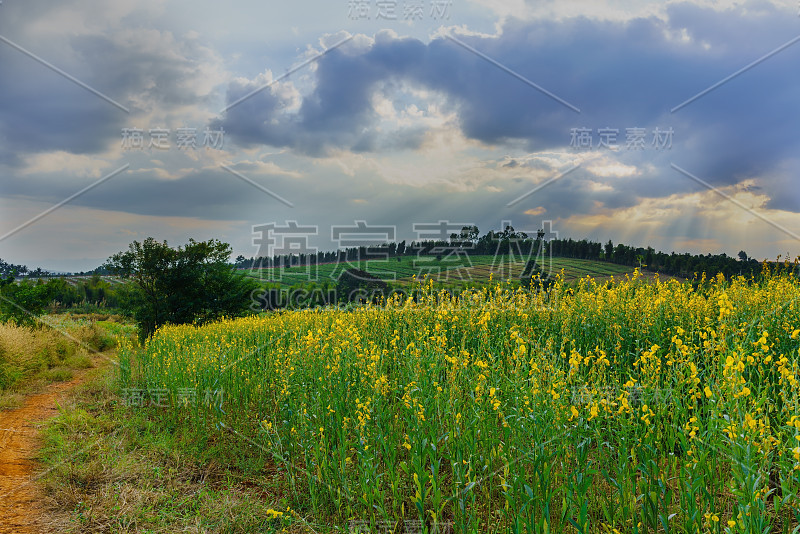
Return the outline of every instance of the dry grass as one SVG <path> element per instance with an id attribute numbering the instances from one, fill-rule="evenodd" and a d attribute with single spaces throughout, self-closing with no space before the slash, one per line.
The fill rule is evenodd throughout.
<path id="1" fill-rule="evenodd" d="M 273 469 L 245 472 L 240 467 L 216 460 L 225 444 L 217 444 L 215 450 L 203 454 L 186 445 L 197 436 L 189 436 L 181 429 L 164 429 L 155 424 L 156 414 L 144 409 L 133 412 L 120 405 L 114 373 L 108 366 L 91 370 L 86 382 L 74 390 L 62 406 L 59 415 L 47 424 L 44 435 L 45 441 L 40 457 L 47 472 L 42 482 L 46 498 L 44 505 L 54 531 L 69 533 L 187 532 L 192 533 L 241 532 L 277 532 L 282 521 L 269 521 L 266 509 L 280 507 L 282 476 Z M 300 524 L 291 525 L 286 532 L 321 532 L 325 530 L 305 528 Z"/>
<path id="2" fill-rule="evenodd" d="M 22 379 L 34 373 L 54 367 L 75 353 L 76 349 L 73 343 L 57 332 L 50 330 L 34 330 L 9 324 L 0 325 L 0 388 L 9 389 Z"/>
<path id="3" fill-rule="evenodd" d="M 0 410 L 12 409 L 20 406 L 24 394 L 29 393 L 48 383 L 68 380 L 72 378 L 74 370 L 84 369 L 93 367 L 89 351 L 103 351 L 113 346 L 114 340 L 103 328 L 92 322 L 57 319 L 53 322 L 56 328 L 30 328 L 16 326 L 10 323 L 0 325 Z"/>

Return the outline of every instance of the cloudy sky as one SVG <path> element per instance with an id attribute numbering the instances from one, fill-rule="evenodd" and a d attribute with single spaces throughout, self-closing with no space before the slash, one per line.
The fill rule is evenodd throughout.
<path id="1" fill-rule="evenodd" d="M 176 246 L 193 239 L 219 238 L 232 244 L 235 255 L 254 256 L 259 250 L 253 226 L 296 222 L 313 247 L 331 251 L 359 220 L 377 233 L 393 228 L 396 240 L 416 238 L 424 223 L 476 224 L 483 233 L 508 221 L 517 229 L 534 231 L 549 220 L 559 236 L 651 246 L 666 251 L 736 254 L 741 248 L 759 259 L 800 254 L 800 7 L 795 0 L 728 1 L 562 0 L 321 0 L 212 2 L 203 0 L 3 0 L 0 4 L 0 256 L 7 261 L 58 270 L 91 269 L 135 240 L 152 236 Z"/>

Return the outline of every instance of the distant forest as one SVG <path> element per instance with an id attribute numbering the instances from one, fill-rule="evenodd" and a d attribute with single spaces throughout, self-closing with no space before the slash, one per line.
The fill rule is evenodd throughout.
<path id="1" fill-rule="evenodd" d="M 461 234 L 452 234 L 449 240 L 429 240 L 394 243 L 385 243 L 375 246 L 353 247 L 336 251 L 292 254 L 249 258 L 238 256 L 234 265 L 241 269 L 284 268 L 309 265 L 382 259 L 409 256 L 436 256 L 441 259 L 449 255 L 516 255 L 522 259 L 535 258 L 539 255 L 605 261 L 626 266 L 639 267 L 643 270 L 687 278 L 706 273 L 707 278 L 721 273 L 727 278 L 740 275 L 747 277 L 761 272 L 761 263 L 741 250 L 736 258 L 723 254 L 713 255 L 666 253 L 651 248 L 634 247 L 620 243 L 616 245 L 610 240 L 604 244 L 584 239 L 547 239 L 544 230 L 539 230 L 536 236 L 530 236 L 509 226 L 502 232 L 491 231 L 479 237 L 478 227 L 463 227 Z"/>
<path id="2" fill-rule="evenodd" d="M 709 277 L 722 273 L 727 278 L 740 275 L 747 277 L 761 272 L 761 263 L 740 250 L 736 258 L 723 254 L 664 253 L 651 248 L 634 247 L 620 243 L 615 245 L 611 240 L 603 244 L 585 239 L 548 239 L 543 229 L 534 237 L 508 226 L 503 232 L 490 231 L 480 237 L 477 226 L 463 227 L 459 234 L 452 234 L 448 240 L 428 240 L 394 243 L 384 243 L 373 246 L 352 247 L 335 251 L 275 255 L 270 257 L 250 257 L 238 256 L 232 265 L 239 269 L 283 268 L 309 265 L 415 256 L 434 256 L 444 258 L 450 255 L 514 255 L 524 260 L 542 255 L 570 258 L 605 261 L 621 265 L 639 267 L 643 270 L 687 278 L 704 273 Z M 86 272 L 66 273 L 50 273 L 40 268 L 31 271 L 25 266 L 8 263 L 0 259 L 0 277 L 9 277 L 12 273 L 29 278 L 100 275 L 110 274 L 104 266 Z"/>

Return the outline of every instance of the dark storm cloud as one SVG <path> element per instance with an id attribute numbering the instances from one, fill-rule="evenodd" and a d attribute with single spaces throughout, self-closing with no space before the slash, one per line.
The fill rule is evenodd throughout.
<path id="1" fill-rule="evenodd" d="M 371 104 L 371 96 L 378 82 L 388 82 L 405 76 L 414 63 L 418 62 L 426 50 L 421 42 L 411 39 L 379 40 L 363 55 L 350 55 L 335 49 L 319 61 L 316 73 L 317 84 L 312 94 L 304 98 L 297 114 L 283 111 L 292 103 L 291 97 L 278 91 L 263 90 L 230 108 L 223 118 L 212 123 L 213 128 L 223 128 L 240 144 L 247 147 L 262 144 L 282 147 L 289 146 L 311 155 L 323 155 L 330 147 L 344 147 L 357 151 L 369 151 L 391 148 L 418 148 L 423 132 L 418 129 L 407 130 L 396 140 L 379 139 L 373 128 L 378 116 Z M 236 82 L 229 87 L 226 98 L 229 103 L 236 102 L 261 86 L 258 82 L 246 84 Z"/>
<path id="2" fill-rule="evenodd" d="M 63 150 L 75 154 L 95 154 L 103 152 L 119 141 L 121 128 L 137 126 L 143 114 L 161 109 L 165 117 L 181 106 L 205 105 L 208 98 L 201 89 L 207 85 L 202 76 L 215 64 L 212 53 L 193 39 L 176 39 L 171 33 L 141 28 L 97 33 L 90 30 L 67 32 L 59 26 L 59 34 L 42 37 L 29 28 L 42 20 L 42 5 L 15 2 L 1 7 L 0 34 L 26 53 L 5 42 L 0 43 L 0 163 L 12 169 L 21 165 L 25 154 Z M 104 96 L 99 96 L 69 79 L 70 76 Z M 46 66 L 45 62 L 67 73 L 63 75 Z"/>
<path id="3" fill-rule="evenodd" d="M 237 165 L 232 167 L 260 186 L 260 189 L 222 169 L 206 169 L 189 172 L 179 178 L 166 180 L 159 177 L 152 170 L 125 171 L 74 199 L 69 205 L 125 212 L 141 215 L 164 216 L 177 216 L 224 220 L 236 219 L 238 214 L 276 208 L 279 203 L 274 196 L 270 196 L 264 189 L 271 191 L 296 203 L 303 197 L 308 197 L 308 185 L 296 183 L 292 178 L 267 174 L 249 175 L 247 165 Z M 84 184 L 67 183 L 44 179 L 31 178 L 27 180 L 19 180 L 6 184 L 5 195 L 24 198 L 33 198 L 54 203 L 67 197 L 94 180 L 84 180 Z"/>
<path id="4" fill-rule="evenodd" d="M 139 111 L 149 111 L 157 107 L 167 110 L 175 106 L 205 105 L 209 103 L 209 96 L 201 93 L 203 68 L 213 62 L 210 51 L 202 46 L 196 39 L 177 39 L 169 33 L 152 30 L 126 32 L 126 36 L 87 35 L 74 37 L 71 41 L 71 48 L 82 63 L 91 66 L 91 80 L 112 94 L 118 94 L 126 98 L 133 114 Z"/>
<path id="5" fill-rule="evenodd" d="M 681 182 L 692 191 L 696 186 L 669 169 L 670 159 L 717 187 L 733 184 L 749 177 L 768 174 L 774 165 L 797 152 L 798 141 L 795 130 L 800 114 L 796 96 L 800 81 L 800 43 L 786 49 L 675 112 L 669 110 L 800 34 L 798 21 L 768 3 L 752 2 L 736 9 L 716 10 L 686 3 L 669 6 L 666 20 L 645 17 L 624 22 L 598 21 L 580 17 L 558 21 L 507 21 L 499 37 L 459 36 L 462 41 L 581 109 L 579 114 L 445 38 L 437 38 L 426 44 L 414 39 L 384 37 L 362 52 L 337 50 L 319 59 L 315 89 L 303 99 L 298 111 L 286 112 L 287 103 L 267 90 L 231 110 L 217 121 L 234 139 L 249 146 L 264 144 L 292 148 L 304 154 L 323 155 L 329 148 L 365 151 L 386 149 L 376 139 L 374 128 L 378 119 L 370 97 L 378 88 L 385 92 L 387 84 L 404 82 L 447 96 L 446 111 L 456 111 L 460 128 L 465 136 L 491 145 L 520 139 L 531 152 L 568 146 L 571 127 L 619 128 L 618 142 L 625 144 L 625 128 L 674 128 L 674 147 L 667 157 L 649 152 L 632 158 L 641 164 L 657 159 L 662 169 L 656 183 L 647 184 L 649 194 L 675 192 Z M 230 86 L 227 99 L 231 103 L 253 87 Z M 777 181 L 767 190 L 772 198 L 785 197 L 786 185 Z M 649 183 L 641 176 L 637 184 Z"/>
<path id="6" fill-rule="evenodd" d="M 22 154 L 41 151 L 60 150 L 82 154 L 103 150 L 119 124 L 126 120 L 127 114 L 4 44 L 0 42 L 0 63 L 6 74 L 0 77 L 0 134 L 2 148 L 12 154 Z M 17 160 L 11 159 L 4 162 L 13 163 Z"/>
<path id="7" fill-rule="evenodd" d="M 342 149 L 360 153 L 414 150 L 424 145 L 426 130 L 422 122 L 390 129 L 373 105 L 376 91 L 386 95 L 400 112 L 405 104 L 424 104 L 404 91 L 408 86 L 426 90 L 451 114 L 465 137 L 495 146 L 508 142 L 534 152 L 563 149 L 570 142 L 570 128 L 619 128 L 618 143 L 624 146 L 626 127 L 674 128 L 674 142 L 671 151 L 618 151 L 608 157 L 641 171 L 632 177 L 600 177 L 583 168 L 555 182 L 508 210 L 509 216 L 523 217 L 523 211 L 545 205 L 549 217 L 592 213 L 598 202 L 608 208 L 629 208 L 644 199 L 702 190 L 703 186 L 669 168 L 672 161 L 715 186 L 731 185 L 750 177 L 769 177 L 757 183 L 773 208 L 800 211 L 796 182 L 798 105 L 800 42 L 672 114 L 674 107 L 800 33 L 800 22 L 766 4 L 751 3 L 746 8 L 718 11 L 685 4 L 671 5 L 666 21 L 654 17 L 621 22 L 574 19 L 529 21 L 507 20 L 499 37 L 457 36 L 462 41 L 581 109 L 579 114 L 446 38 L 436 38 L 427 43 L 382 32 L 367 48 L 338 48 L 316 61 L 312 89 L 299 100 L 280 83 L 236 105 L 211 124 L 242 147 L 285 146 L 300 154 L 320 156 Z M 120 128 L 138 126 L 134 118 L 148 111 L 161 118 L 183 105 L 205 109 L 209 96 L 197 89 L 203 67 L 213 60 L 210 52 L 191 40 L 175 40 L 162 31 L 147 30 L 125 34 L 87 34 L 68 37 L 53 61 L 132 110 L 130 116 L 5 45 L 0 45 L 0 164 L 11 168 L 22 165 L 26 154 L 59 150 L 83 154 L 99 153 L 120 140 Z M 262 174 L 254 167 L 235 167 L 281 196 L 319 215 L 328 204 L 333 212 L 370 190 L 384 204 L 377 212 L 387 214 L 385 192 L 391 190 L 416 210 L 467 207 L 483 221 L 492 220 L 497 209 L 532 189 L 531 171 L 558 171 L 546 161 L 515 156 L 488 169 L 508 173 L 489 195 L 484 189 L 453 192 L 386 183 L 382 177 L 360 170 L 355 177 L 332 177 L 314 171 L 300 179 Z M 271 209 L 278 202 L 223 170 L 181 171 L 194 164 L 168 159 L 164 170 L 172 179 L 130 170 L 75 200 L 74 204 L 147 215 L 173 215 L 223 219 Z M 50 175 L 2 184 L 4 195 L 58 201 L 83 187 Z M 264 84 L 259 80 L 230 82 L 225 99 L 230 104 Z M 608 186 L 585 193 L 589 180 Z M 398 200 L 397 215 L 402 219 L 409 208 Z M 25 45 L 30 36 L 9 34 Z M 145 161 L 131 167 L 153 167 Z"/>

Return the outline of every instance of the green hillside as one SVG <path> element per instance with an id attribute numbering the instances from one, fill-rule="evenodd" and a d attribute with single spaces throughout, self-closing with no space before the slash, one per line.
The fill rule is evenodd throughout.
<path id="1" fill-rule="evenodd" d="M 288 287 L 300 283 L 313 282 L 336 281 L 341 273 L 348 268 L 360 269 L 397 286 L 411 285 L 415 279 L 427 278 L 444 287 L 488 283 L 491 279 L 495 281 L 511 279 L 513 284 L 517 282 L 524 269 L 527 259 L 519 256 L 494 256 L 490 255 L 472 256 L 463 255 L 447 257 L 404 257 L 376 260 L 346 262 L 318 265 L 270 268 L 247 271 L 249 276 L 257 279 L 264 283 L 277 284 Z M 545 259 L 541 266 L 544 272 L 549 272 L 552 277 L 561 272 L 566 282 L 589 275 L 601 279 L 633 272 L 633 268 L 601 261 L 554 257 Z"/>

